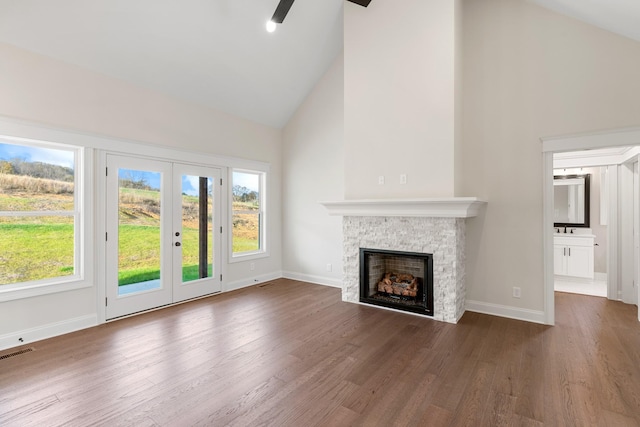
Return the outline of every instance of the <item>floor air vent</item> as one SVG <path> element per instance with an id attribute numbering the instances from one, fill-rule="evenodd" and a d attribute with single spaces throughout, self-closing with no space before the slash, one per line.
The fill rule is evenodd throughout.
<path id="1" fill-rule="evenodd" d="M 34 351 L 34 348 L 26 348 L 15 352 L 3 355 L 0 356 L 0 360 L 7 359 L 16 356 L 26 353 Z"/>

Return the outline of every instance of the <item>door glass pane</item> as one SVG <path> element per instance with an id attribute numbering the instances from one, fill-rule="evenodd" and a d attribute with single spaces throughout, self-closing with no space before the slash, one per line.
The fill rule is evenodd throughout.
<path id="1" fill-rule="evenodd" d="M 127 294 L 161 288 L 160 278 L 161 255 L 161 200 L 160 195 L 161 173 L 128 169 L 119 169 L 118 174 L 119 189 L 118 254 L 118 295 Z"/>
<path id="2" fill-rule="evenodd" d="M 189 175 L 182 175 L 182 278 L 182 282 L 187 282 L 213 276 L 213 255 L 214 251 L 213 244 L 213 179 L 209 177 L 201 177 Z"/>

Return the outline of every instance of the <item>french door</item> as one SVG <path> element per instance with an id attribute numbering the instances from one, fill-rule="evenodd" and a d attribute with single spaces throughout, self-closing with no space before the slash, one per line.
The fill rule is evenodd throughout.
<path id="1" fill-rule="evenodd" d="M 220 272 L 220 169 L 115 155 L 107 155 L 106 224 L 106 318 L 110 319 L 221 291 Z"/>

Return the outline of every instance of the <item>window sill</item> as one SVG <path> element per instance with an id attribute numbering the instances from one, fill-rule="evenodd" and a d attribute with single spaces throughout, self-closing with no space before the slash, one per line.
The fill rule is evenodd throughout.
<path id="1" fill-rule="evenodd" d="M 236 254 L 232 254 L 229 258 L 229 263 L 235 263 L 247 261 L 269 257 L 269 253 L 266 251 L 261 251 L 259 252 L 251 252 Z"/>
<path id="2" fill-rule="evenodd" d="M 42 283 L 36 283 L 28 285 L 19 286 L 5 285 L 0 286 L 0 302 L 3 302 L 28 298 L 29 298 L 56 293 L 70 291 L 89 287 L 93 286 L 88 281 L 80 279 L 77 280 L 54 283 L 50 282 Z"/>

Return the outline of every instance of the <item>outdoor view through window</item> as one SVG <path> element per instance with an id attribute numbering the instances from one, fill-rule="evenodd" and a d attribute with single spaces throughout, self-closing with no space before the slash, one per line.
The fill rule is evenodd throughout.
<path id="1" fill-rule="evenodd" d="M 118 228 L 119 243 L 118 248 L 118 282 L 120 295 L 160 287 L 161 269 L 161 254 L 162 186 L 162 174 L 158 172 L 120 168 L 118 172 L 119 201 L 118 214 L 119 221 Z M 212 178 L 187 175 L 180 175 L 181 211 L 176 213 L 181 217 L 182 281 L 187 282 L 213 276 L 213 182 Z"/>
<path id="2" fill-rule="evenodd" d="M 78 176 L 78 149 L 54 144 L 26 142 L 0 138 L 0 244 L 0 286 L 37 281 L 53 281 L 77 279 L 79 273 L 79 232 L 81 212 L 76 183 Z M 120 286 L 157 278 L 160 269 L 157 260 L 148 260 L 143 256 L 146 246 L 159 240 L 160 174 L 124 169 L 119 173 L 120 195 L 120 231 L 123 235 L 119 247 L 120 268 L 118 280 Z M 232 249 L 234 256 L 264 252 L 264 232 L 263 172 L 234 170 L 232 174 Z M 212 276 L 213 242 L 208 242 L 204 268 L 198 260 L 197 245 L 198 228 L 201 224 L 187 221 L 184 225 L 184 260 L 183 282 Z M 207 179 L 203 186 L 200 177 L 185 175 L 182 179 L 183 216 L 192 217 L 205 187 L 207 210 L 207 240 L 211 240 L 213 196 L 212 192 L 213 181 Z M 124 211 L 140 204 L 145 206 L 144 216 Z"/>
<path id="3" fill-rule="evenodd" d="M 262 232 L 263 210 L 261 189 L 262 173 L 256 172 L 242 171 L 234 170 L 232 191 L 233 199 L 233 213 L 232 217 L 233 227 L 233 254 L 257 252 L 264 250 L 263 244 L 261 236 Z"/>
<path id="4" fill-rule="evenodd" d="M 75 199 L 75 151 L 48 147 L 22 145 L 0 140 L 0 236 L 0 285 L 12 284 L 75 275 L 75 229 L 79 216 Z"/>

